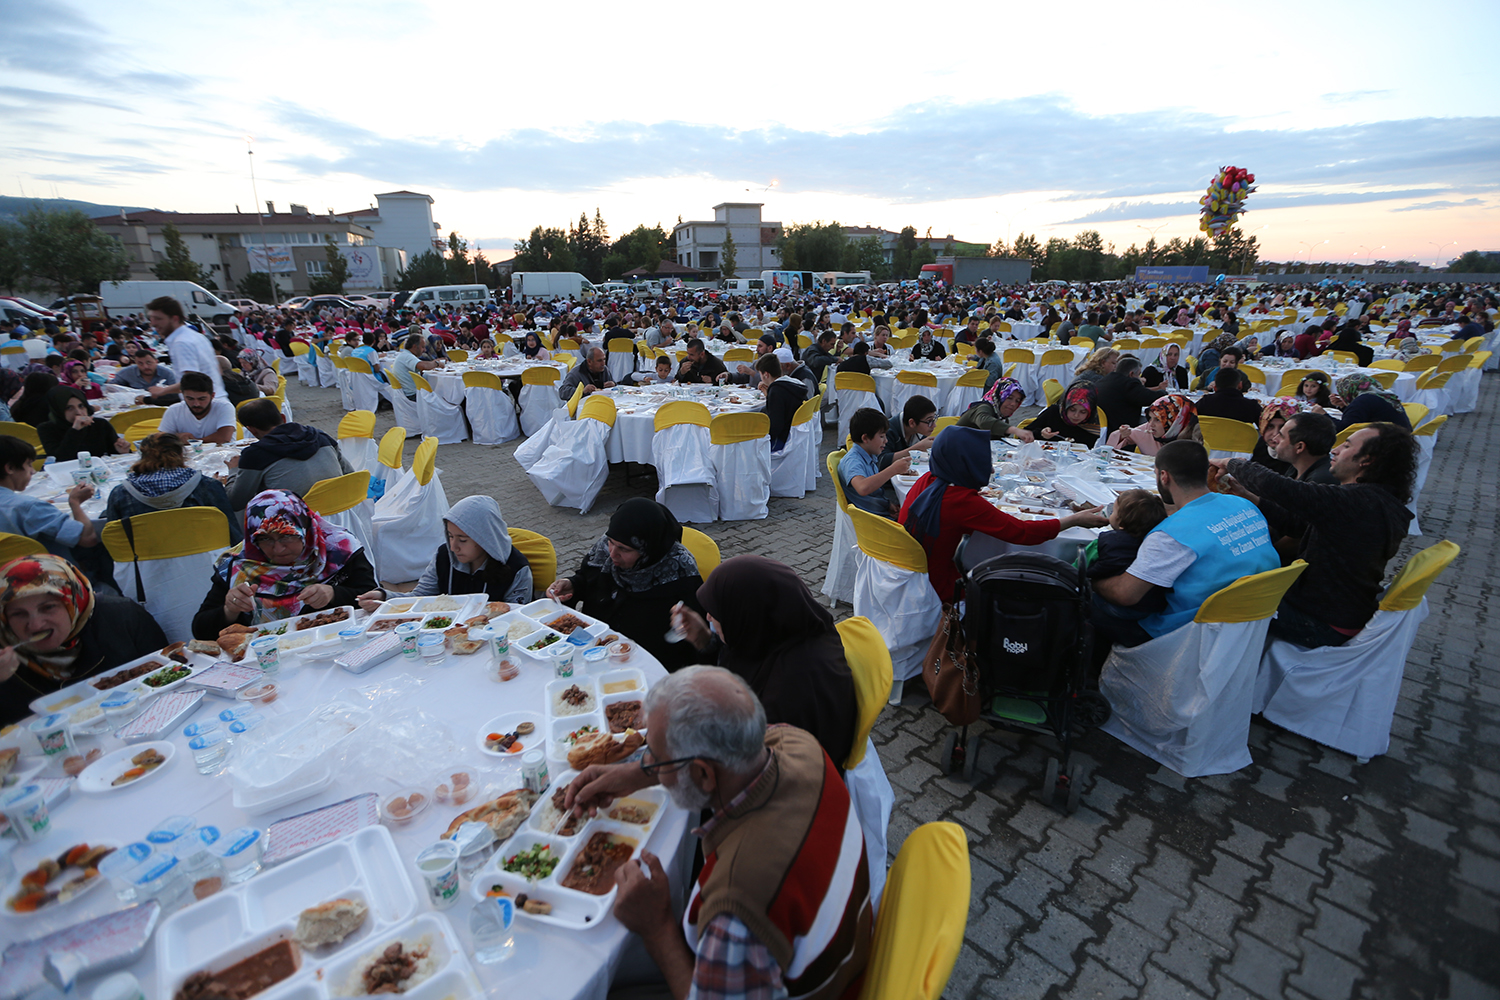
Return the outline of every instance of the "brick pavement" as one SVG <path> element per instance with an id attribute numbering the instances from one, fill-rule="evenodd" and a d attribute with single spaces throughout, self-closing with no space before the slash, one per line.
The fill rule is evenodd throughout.
<path id="1" fill-rule="evenodd" d="M 1365 765 L 1257 720 L 1251 730 L 1252 765 L 1233 775 L 1184 780 L 1100 732 L 1076 744 L 1087 770 L 1084 803 L 1070 818 L 1041 805 L 1034 794 L 1053 748 L 1049 739 L 1001 734 L 985 742 L 973 784 L 942 774 L 937 762 L 946 725 L 919 691 L 882 715 L 873 734 L 897 795 L 889 838 L 893 855 L 913 827 L 937 819 L 960 823 L 970 838 L 973 884 L 966 940 L 945 997 L 1152 998 L 1500 998 L 1500 664 L 1500 624 L 1487 618 L 1496 572 L 1496 465 L 1488 450 L 1500 430 L 1500 378 L 1486 376 L 1476 412 L 1452 418 L 1441 435 L 1420 508 L 1425 536 L 1408 540 L 1391 571 L 1413 552 L 1446 536 L 1465 550 L 1428 594 L 1434 611 L 1423 624 L 1408 662 L 1388 754 Z M 512 460 L 513 444 L 492 449 L 466 444 L 439 448 L 438 463 L 450 501 L 477 491 L 497 496 L 509 523 L 551 536 L 564 569 L 574 566 L 623 499 L 655 490 L 651 469 L 634 467 L 632 484 L 616 466 L 590 515 L 548 507 Z M 830 541 L 832 491 L 825 477 L 805 500 L 773 499 L 769 520 L 701 526 L 729 556 L 753 551 L 787 561 L 817 590 L 825 572 Z M 303 390 L 293 382 L 290 399 L 299 418 L 331 430 L 341 413 L 333 390 Z M 392 424 L 382 411 L 376 436 Z"/>

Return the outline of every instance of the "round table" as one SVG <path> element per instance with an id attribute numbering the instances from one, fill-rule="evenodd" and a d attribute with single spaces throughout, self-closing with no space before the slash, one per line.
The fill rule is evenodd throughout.
<path id="1" fill-rule="evenodd" d="M 461 763 L 480 770 L 481 796 L 521 787 L 519 760 L 485 755 L 476 744 L 478 730 L 497 716 L 517 709 L 542 713 L 545 684 L 554 679 L 551 668 L 523 656 L 520 677 L 502 684 L 487 679 L 486 670 L 493 657 L 487 650 L 466 657 L 449 655 L 437 665 L 394 658 L 357 677 L 325 662 L 304 665 L 297 654 L 286 654 L 277 680 L 282 695 L 262 711 L 268 715 L 301 712 L 332 701 L 341 693 L 378 705 L 379 691 L 400 692 L 390 704 L 408 714 L 419 710 L 448 729 L 449 752 L 434 751 L 430 762 L 434 777 Z M 21 872 L 77 842 L 136 842 L 168 815 L 190 815 L 201 825 L 214 825 L 224 832 L 244 825 L 259 827 L 364 793 L 396 794 L 401 788 L 371 767 L 343 760 L 344 770 L 326 790 L 261 814 L 252 814 L 234 805 L 231 780 L 226 774 L 199 775 L 181 732 L 186 723 L 210 719 L 237 702 L 207 694 L 192 714 L 175 724 L 169 737 L 177 749 L 161 773 L 115 792 L 88 794 L 76 789 L 52 810 L 53 830 L 41 841 L 16 847 L 13 859 Z M 586 931 L 568 932 L 518 916 L 515 923 L 516 951 L 510 961 L 497 965 L 474 965 L 486 993 L 495 997 L 523 990 L 528 997 L 603 1000 L 629 940 L 628 931 L 611 915 Z M 69 905 L 53 906 L 23 918 L 0 912 L 0 937 L 9 941 L 28 940 L 121 908 L 112 886 L 99 886 Z M 432 804 L 424 813 L 391 832 L 407 878 L 418 900 L 416 916 L 432 912 L 412 861 L 418 851 L 435 842 L 457 814 L 484 801 L 478 797 L 461 806 Z M 667 801 L 664 814 L 645 844 L 680 883 L 689 814 Z M 466 880 L 457 903 L 444 912 L 465 950 L 473 951 L 467 920 L 474 903 Z M 157 982 L 155 937 L 130 967 L 149 996 L 166 998 Z M 628 666 L 641 669 L 649 686 L 667 673 L 658 661 L 637 644 Z M 83 740 L 83 746 L 100 745 L 106 753 L 123 745 L 111 735 Z M 81 980 L 79 995 L 87 996 L 97 978 Z M 548 764 L 555 779 L 566 767 L 551 759 Z M 357 941 L 351 946 L 359 955 L 375 942 Z M 197 904 L 207 916 L 217 895 Z M 212 930 L 205 931 L 203 948 L 213 948 Z M 254 878 L 261 879 L 277 870 L 269 867 Z M 57 996 L 48 988 L 35 996 Z"/>
<path id="2" fill-rule="evenodd" d="M 876 394 L 885 412 L 891 417 L 897 414 L 892 408 L 892 401 L 898 373 L 902 371 L 924 372 L 934 375 L 937 380 L 936 388 L 918 386 L 919 394 L 929 395 L 940 412 L 948 396 L 959 378 L 973 367 L 952 361 L 952 355 L 941 361 L 909 361 L 909 349 L 898 349 L 892 356 L 890 368 L 872 368 L 871 374 L 876 386 Z"/>
<path id="3" fill-rule="evenodd" d="M 559 371 L 559 382 L 570 370 L 564 362 L 551 360 L 543 361 L 527 360 L 519 356 L 486 361 L 449 362 L 446 367 L 422 373 L 432 387 L 434 392 L 448 403 L 455 405 L 462 403 L 466 397 L 463 375 L 468 372 L 489 372 L 503 379 L 520 378 L 526 369 L 537 367 L 550 367 Z"/>
<path id="4" fill-rule="evenodd" d="M 620 386 L 602 391 L 616 404 L 616 420 L 606 444 L 607 460 L 612 463 L 627 462 L 654 464 L 652 445 L 655 434 L 655 416 L 658 409 L 668 402 L 684 400 L 704 403 L 712 417 L 724 413 L 762 411 L 765 404 L 764 397 L 752 387 L 671 384 L 659 386 Z"/>

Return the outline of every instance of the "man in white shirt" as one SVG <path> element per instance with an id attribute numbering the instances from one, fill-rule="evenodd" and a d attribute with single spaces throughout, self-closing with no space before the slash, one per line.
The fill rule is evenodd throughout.
<path id="1" fill-rule="evenodd" d="M 181 304 L 170 296 L 162 296 L 151 301 L 147 307 L 147 317 L 153 329 L 163 339 L 171 358 L 171 366 L 180 376 L 190 372 L 198 372 L 210 378 L 215 396 L 222 400 L 226 397 L 216 353 L 209 340 L 192 327 L 186 324 Z M 182 392 L 181 382 L 171 385 L 152 386 L 148 391 L 153 396 Z"/>
<path id="2" fill-rule="evenodd" d="M 182 401 L 169 406 L 162 418 L 158 430 L 163 433 L 174 433 L 185 443 L 195 439 L 210 443 L 228 443 L 234 439 L 236 421 L 235 410 L 226 398 L 215 394 L 213 384 L 205 374 L 190 371 L 181 375 L 180 384 Z"/>

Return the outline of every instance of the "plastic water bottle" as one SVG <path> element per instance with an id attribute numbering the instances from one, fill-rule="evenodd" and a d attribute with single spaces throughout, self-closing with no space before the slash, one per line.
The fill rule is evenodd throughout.
<path id="1" fill-rule="evenodd" d="M 498 964 L 512 957 L 515 949 L 514 922 L 514 901 L 508 897 L 491 897 L 480 901 L 470 912 L 469 927 L 474 947 L 474 959 L 482 964 Z"/>

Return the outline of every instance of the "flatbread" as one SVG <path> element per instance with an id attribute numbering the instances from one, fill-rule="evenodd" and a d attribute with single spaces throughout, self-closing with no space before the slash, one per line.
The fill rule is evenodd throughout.
<path id="1" fill-rule="evenodd" d="M 485 822 L 492 830 L 497 841 L 503 841 L 515 833 L 527 816 L 538 798 L 538 794 L 527 789 L 516 789 L 458 815 L 443 835 L 443 839 L 451 838 L 463 823 L 473 821 Z"/>
<path id="2" fill-rule="evenodd" d="M 485 643 L 465 639 L 452 641 L 452 651 L 457 655 L 469 655 L 477 652 L 484 647 Z"/>
<path id="3" fill-rule="evenodd" d="M 19 756 L 20 752 L 18 747 L 11 747 L 0 750 L 0 780 L 7 776 L 13 768 L 15 763 Z"/>
<path id="4" fill-rule="evenodd" d="M 484 614 L 486 614 L 492 617 L 497 617 L 508 613 L 511 609 L 511 605 L 505 602 L 499 602 L 493 601 L 485 604 L 482 610 Z"/>

